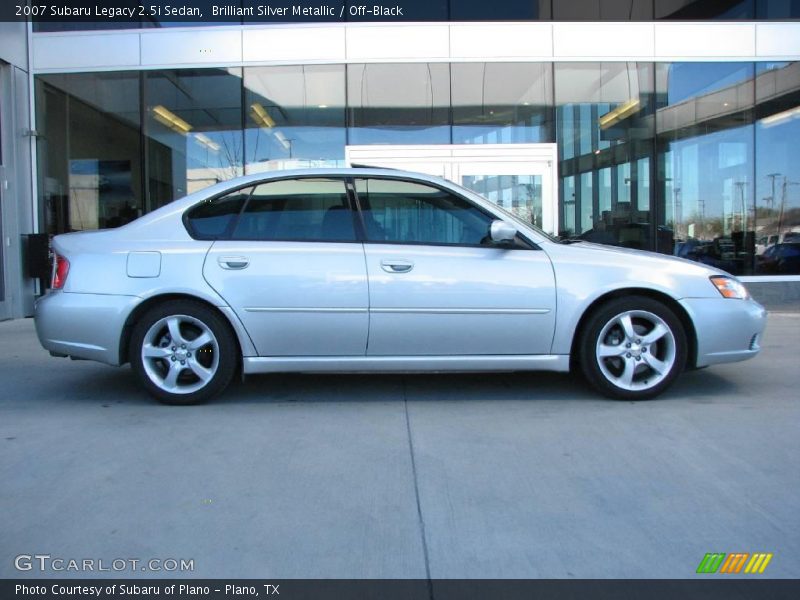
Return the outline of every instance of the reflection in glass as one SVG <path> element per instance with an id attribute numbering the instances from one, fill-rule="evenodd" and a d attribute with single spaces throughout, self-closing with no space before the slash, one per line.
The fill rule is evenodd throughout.
<path id="1" fill-rule="evenodd" d="M 432 63 L 415 63 L 411 64 L 353 64 L 347 66 L 347 90 L 350 144 L 450 144 L 450 76 L 448 64 Z"/>
<path id="2" fill-rule="evenodd" d="M 182 196 L 243 174 L 243 150 L 241 120 L 241 68 L 225 69 L 192 69 L 148 72 L 145 76 L 145 97 L 149 200 L 151 210 Z"/>
<path id="3" fill-rule="evenodd" d="M 755 0 L 654 0 L 655 19 L 682 20 L 706 20 L 715 19 L 719 20 L 750 19 L 755 18 Z"/>
<path id="4" fill-rule="evenodd" d="M 507 210 L 525 222 L 530 223 L 541 229 L 543 225 L 542 216 L 542 175 L 501 175 L 473 176 L 462 176 L 461 185 L 479 194 Z"/>
<path id="5" fill-rule="evenodd" d="M 553 19 L 559 21 L 634 21 L 653 20 L 653 3 L 636 0 L 558 0 L 553 2 Z"/>
<path id="6" fill-rule="evenodd" d="M 41 134 L 37 139 L 37 154 L 43 230 L 52 233 L 120 226 L 132 220 L 143 213 L 142 172 L 140 126 L 139 73 L 85 73 L 79 74 L 37 76 L 36 83 L 37 127 Z"/>
<path id="7" fill-rule="evenodd" d="M 800 62 L 767 62 L 756 64 L 756 95 L 757 99 L 755 133 L 756 197 L 756 272 L 766 274 L 800 274 Z"/>
<path id="8" fill-rule="evenodd" d="M 753 273 L 756 220 L 753 159 L 753 63 L 673 63 L 657 65 L 657 79 L 659 106 L 656 117 L 659 147 L 663 153 L 663 172 L 659 179 L 660 224 L 674 233 L 674 253 L 737 274 Z M 668 251 L 667 244 L 660 243 L 659 250 Z"/>
<path id="9" fill-rule="evenodd" d="M 556 138 L 559 145 L 559 174 L 561 178 L 559 193 L 561 236 L 637 248 L 651 248 L 653 235 L 649 193 L 650 166 L 654 157 L 653 134 L 654 79 L 652 63 L 560 63 L 555 65 Z"/>
<path id="10" fill-rule="evenodd" d="M 345 122 L 345 74 L 343 65 L 255 67 L 244 69 L 245 103 L 245 139 L 246 157 L 245 168 L 247 173 L 290 168 L 325 166 L 343 166 L 346 139 Z"/>
<path id="11" fill-rule="evenodd" d="M 453 63 L 452 68 L 452 99 L 453 143 L 531 143 L 552 141 L 551 125 L 552 119 L 552 66 L 548 63 Z"/>

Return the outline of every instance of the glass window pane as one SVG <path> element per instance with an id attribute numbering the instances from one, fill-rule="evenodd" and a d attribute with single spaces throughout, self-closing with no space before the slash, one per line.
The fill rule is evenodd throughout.
<path id="1" fill-rule="evenodd" d="M 754 266 L 755 209 L 753 131 L 754 67 L 752 63 L 675 63 L 656 65 L 659 106 L 656 117 L 658 141 L 664 167 L 659 177 L 660 226 L 674 235 L 674 250 L 676 254 L 738 274 L 752 273 Z M 673 243 L 662 237 L 660 250 L 666 251 Z"/>
<path id="2" fill-rule="evenodd" d="M 558 0 L 553 2 L 553 19 L 559 21 L 631 21 L 652 20 L 653 10 L 652 3 L 648 1 L 628 0 Z"/>
<path id="3" fill-rule="evenodd" d="M 549 20 L 551 15 L 551 0 L 529 0 L 522 2 L 518 0 L 498 0 L 488 3 L 483 0 L 450 0 L 450 21 L 478 21 Z"/>
<path id="4" fill-rule="evenodd" d="M 448 64 L 432 63 L 415 63 L 411 64 L 358 64 L 348 65 L 347 72 L 349 144 L 450 144 L 450 76 Z"/>
<path id="5" fill-rule="evenodd" d="M 241 68 L 224 69 L 193 69 L 146 72 L 145 79 L 146 134 L 149 173 L 148 180 L 151 209 L 156 208 L 184 195 L 200 190 L 210 185 L 241 175 L 243 171 L 242 115 L 241 96 Z"/>
<path id="6" fill-rule="evenodd" d="M 232 239 L 268 241 L 272 240 L 323 241 L 352 241 L 356 239 L 351 212 L 349 208 L 344 182 L 340 180 L 316 179 L 303 179 L 269 182 L 256 186 L 232 235 Z"/>
<path id="7" fill-rule="evenodd" d="M 245 169 L 247 173 L 293 168 L 325 166 L 344 166 L 344 149 L 346 142 L 345 117 L 345 71 L 343 65 L 320 65 L 312 66 L 253 67 L 244 69 L 245 101 L 245 142 L 246 154 Z"/>
<path id="8" fill-rule="evenodd" d="M 756 2 L 756 19 L 796 19 L 800 18 L 800 0 L 760 0 Z"/>
<path id="9" fill-rule="evenodd" d="M 654 154 L 654 121 L 653 114 L 655 102 L 653 65 L 649 63 L 560 63 L 555 65 L 556 137 L 559 149 L 559 172 L 561 184 L 570 186 L 569 196 L 563 196 L 565 203 L 563 233 L 596 242 L 653 249 L 650 211 L 649 181 L 642 181 L 641 177 L 649 178 L 649 170 L 640 174 L 632 165 L 651 162 Z"/>
<path id="10" fill-rule="evenodd" d="M 463 245 L 478 245 L 486 241 L 491 219 L 467 201 L 437 188 L 417 183 L 385 179 L 356 179 L 356 189 L 365 222 L 367 237 L 370 241 L 393 243 L 409 243 Z"/>
<path id="11" fill-rule="evenodd" d="M 778 63 L 757 63 L 756 76 L 756 157 L 756 218 L 754 225 L 756 236 L 756 272 L 767 274 L 800 274 L 800 258 L 796 257 L 800 245 L 800 62 L 782 62 Z"/>
<path id="12" fill-rule="evenodd" d="M 755 15 L 755 0 L 654 0 L 655 19 L 684 20 L 703 20 L 716 19 L 721 20 L 744 19 L 753 19 Z"/>
<path id="13" fill-rule="evenodd" d="M 252 190 L 252 186 L 232 192 L 222 197 L 206 201 L 191 209 L 187 214 L 187 219 L 189 227 L 193 236 L 199 239 L 218 239 L 226 237 L 230 234 L 230 229 Z"/>
<path id="14" fill-rule="evenodd" d="M 501 135 L 500 143 L 533 143 L 553 141 L 552 125 L 552 69 L 550 63 L 454 63 L 451 68 L 452 90 L 453 143 L 487 143 L 491 134 Z"/>
<path id="15" fill-rule="evenodd" d="M 136 218 L 143 212 L 142 168 L 142 153 L 140 131 L 140 79 L 138 73 L 85 73 L 36 76 L 37 127 L 42 135 L 37 138 L 39 182 L 44 230 L 51 233 L 119 226 Z"/>

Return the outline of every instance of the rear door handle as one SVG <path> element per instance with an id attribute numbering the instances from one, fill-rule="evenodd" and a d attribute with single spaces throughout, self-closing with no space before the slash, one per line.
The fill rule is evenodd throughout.
<path id="1" fill-rule="evenodd" d="M 217 259 L 219 264 L 223 269 L 236 270 L 243 269 L 249 266 L 249 260 L 247 257 L 239 256 L 222 256 Z"/>
<path id="2" fill-rule="evenodd" d="M 415 264 L 411 261 L 402 259 L 385 259 L 381 261 L 381 266 L 384 271 L 391 273 L 405 273 L 411 271 Z"/>

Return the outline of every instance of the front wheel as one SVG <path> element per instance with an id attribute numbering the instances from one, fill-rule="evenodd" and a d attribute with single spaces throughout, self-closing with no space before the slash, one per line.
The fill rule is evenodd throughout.
<path id="1" fill-rule="evenodd" d="M 686 334 L 680 321 L 672 311 L 661 302 L 647 297 L 632 296 L 612 300 L 602 306 L 592 315 L 583 331 L 580 344 L 580 364 L 585 377 L 593 387 L 606 396 L 619 399 L 637 400 L 655 397 L 670 386 L 686 365 L 687 343 Z"/>
<path id="2" fill-rule="evenodd" d="M 174 300 L 158 305 L 146 312 L 135 325 L 132 332 L 129 353 L 132 368 L 140 381 L 150 394 L 164 404 L 185 405 L 200 403 L 223 391 L 229 384 L 235 371 L 237 346 L 232 331 L 226 322 L 213 310 L 199 302 L 188 300 Z"/>

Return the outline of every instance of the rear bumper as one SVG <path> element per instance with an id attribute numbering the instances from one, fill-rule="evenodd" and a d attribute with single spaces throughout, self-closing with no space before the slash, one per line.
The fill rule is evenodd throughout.
<path id="1" fill-rule="evenodd" d="M 120 338 L 126 319 L 136 305 L 142 300 L 138 297 L 132 296 L 74 293 L 56 291 L 48 294 L 37 301 L 35 308 L 35 323 L 37 335 L 42 346 L 52 353 L 97 361 L 113 365 L 120 365 Z"/>
<path id="2" fill-rule="evenodd" d="M 766 325 L 767 310 L 753 299 L 743 300 L 721 298 L 696 298 L 682 299 L 681 303 L 693 321 L 697 336 L 697 354 L 696 367 L 747 360 L 757 355 L 760 351 L 761 338 Z"/>

